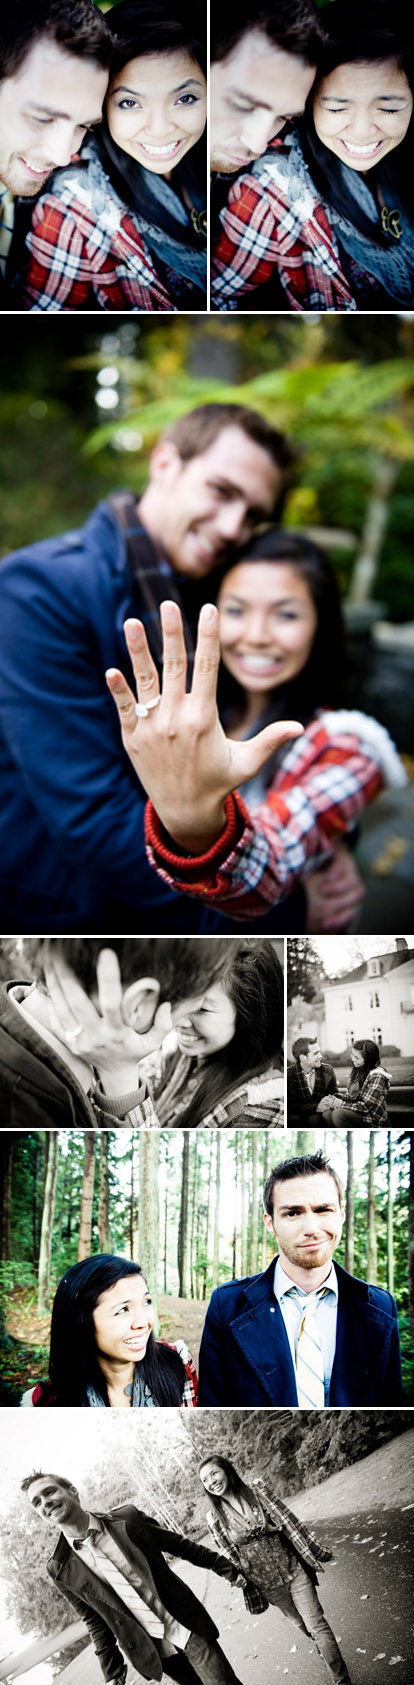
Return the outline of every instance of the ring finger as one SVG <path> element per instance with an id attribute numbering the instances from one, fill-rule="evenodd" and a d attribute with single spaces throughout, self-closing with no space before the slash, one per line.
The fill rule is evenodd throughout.
<path id="1" fill-rule="evenodd" d="M 138 701 L 139 705 L 149 707 L 159 700 L 160 690 L 158 673 L 150 653 L 144 628 L 139 620 L 129 619 L 124 624 L 124 632 L 136 682 Z"/>

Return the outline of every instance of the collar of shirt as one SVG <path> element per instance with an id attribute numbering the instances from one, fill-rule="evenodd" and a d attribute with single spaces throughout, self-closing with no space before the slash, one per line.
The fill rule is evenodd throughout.
<path id="1" fill-rule="evenodd" d="M 325 1282 L 319 1284 L 328 1290 L 327 1296 L 318 1302 L 316 1314 L 323 1358 L 325 1387 L 325 1405 L 329 1404 L 329 1390 L 335 1353 L 338 1300 L 338 1282 L 333 1262 Z M 288 1340 L 294 1369 L 297 1341 L 302 1313 L 299 1299 L 288 1297 L 292 1287 L 297 1285 L 286 1273 L 277 1257 L 274 1275 L 274 1294 L 279 1304 Z M 303 1292 L 303 1304 L 313 1295 Z"/>

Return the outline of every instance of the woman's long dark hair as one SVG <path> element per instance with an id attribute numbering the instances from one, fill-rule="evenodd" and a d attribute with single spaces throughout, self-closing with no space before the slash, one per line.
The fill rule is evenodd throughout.
<path id="1" fill-rule="evenodd" d="M 215 1462 L 226 1474 L 231 1491 L 241 1497 L 245 1497 L 250 1502 L 256 1502 L 254 1491 L 240 1476 L 232 1463 L 226 1457 L 213 1453 L 207 1455 L 199 1465 L 199 1474 L 202 1479 L 201 1470 L 210 1462 Z M 222 1500 L 209 1492 L 209 1499 L 217 1513 L 223 1520 Z"/>
<path id="2" fill-rule="evenodd" d="M 100 1394 L 105 1405 L 109 1405 L 105 1378 L 98 1361 L 93 1314 L 102 1293 L 118 1281 L 133 1275 L 144 1276 L 141 1267 L 116 1255 L 102 1254 L 85 1259 L 68 1269 L 58 1285 L 52 1311 L 49 1375 L 56 1403 L 60 1406 L 84 1406 L 88 1404 L 87 1389 L 90 1385 Z M 151 1331 L 144 1359 L 140 1366 L 144 1380 L 149 1384 L 156 1406 L 181 1405 L 185 1376 L 184 1364 L 178 1353 L 156 1341 Z"/>
<path id="3" fill-rule="evenodd" d="M 152 55 L 184 51 L 206 76 L 206 44 L 205 11 L 201 0 L 174 0 L 173 7 L 167 0 L 129 0 L 120 0 L 109 15 L 115 35 L 115 45 L 111 68 L 111 79 L 132 59 Z M 191 236 L 188 225 L 183 233 L 175 219 L 153 194 L 139 164 L 112 139 L 104 112 L 104 121 L 96 131 L 95 140 L 103 165 L 120 197 L 138 215 L 142 215 L 176 240 L 182 239 L 187 245 Z M 195 210 L 202 211 L 206 202 L 206 143 L 203 135 L 177 165 L 173 173 L 174 185 L 179 193 L 185 189 Z"/>
<path id="4" fill-rule="evenodd" d="M 249 1080 L 273 1065 L 279 1055 L 283 1036 L 283 972 L 271 938 L 251 938 L 230 943 L 230 958 L 217 975 L 235 1009 L 236 1015 L 234 1034 L 228 1045 L 208 1058 L 208 1063 L 201 1067 L 199 1087 L 184 1113 L 179 1114 L 180 1127 L 198 1127 L 206 1113 L 226 1097 L 239 1080 Z"/>
<path id="5" fill-rule="evenodd" d="M 364 1065 L 360 1067 L 353 1067 L 352 1076 L 353 1083 L 357 1079 L 360 1088 L 361 1088 L 369 1072 L 377 1067 L 380 1062 L 380 1058 L 379 1049 L 376 1043 L 368 1039 L 362 1039 L 354 1042 L 353 1047 L 363 1054 L 364 1061 Z"/>
<path id="6" fill-rule="evenodd" d="M 345 686 L 345 657 L 344 632 L 338 586 L 332 565 L 316 544 L 307 536 L 289 530 L 272 527 L 245 546 L 242 552 L 228 564 L 227 572 L 239 563 L 262 561 L 288 563 L 307 584 L 317 615 L 317 626 L 311 652 L 303 671 L 285 687 L 275 687 L 266 719 L 294 718 L 307 725 L 319 706 L 337 708 L 343 703 Z M 222 662 L 220 671 L 218 705 L 220 714 L 242 706 L 244 692 L 232 675 L 227 673 Z M 221 581 L 226 577 L 223 571 Z"/>
<path id="7" fill-rule="evenodd" d="M 354 63 L 379 63 L 391 59 L 405 75 L 410 87 L 414 92 L 414 67 L 412 9 L 403 0 L 340 0 L 334 0 L 322 11 L 327 40 L 321 50 L 316 81 L 308 98 L 304 121 L 300 128 L 304 152 L 315 185 L 328 208 L 332 207 L 372 242 L 389 250 L 390 244 L 379 223 L 377 227 L 357 203 L 342 174 L 340 161 L 317 135 L 313 117 L 313 99 L 320 82 L 339 66 Z M 368 184 L 374 188 L 380 186 L 389 209 L 400 207 L 414 220 L 413 171 L 412 167 L 414 119 L 412 114 L 410 125 L 402 142 L 368 172 Z"/>

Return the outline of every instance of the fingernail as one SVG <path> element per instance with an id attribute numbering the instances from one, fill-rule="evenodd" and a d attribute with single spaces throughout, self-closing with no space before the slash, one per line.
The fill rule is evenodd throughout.
<path id="1" fill-rule="evenodd" d="M 124 624 L 124 632 L 128 637 L 129 643 L 136 643 L 139 641 L 141 630 L 141 624 L 133 620 L 126 620 Z"/>
<path id="2" fill-rule="evenodd" d="M 203 622 L 210 623 L 214 620 L 217 612 L 215 606 L 207 603 L 202 607 L 200 615 L 200 620 L 203 620 Z"/>

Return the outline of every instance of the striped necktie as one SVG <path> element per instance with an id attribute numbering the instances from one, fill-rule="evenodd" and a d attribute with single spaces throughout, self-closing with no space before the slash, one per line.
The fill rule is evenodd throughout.
<path id="1" fill-rule="evenodd" d="M 328 1295 L 330 1289 L 323 1286 L 313 1294 L 304 1296 L 296 1286 L 288 1290 L 288 1297 L 295 1298 L 301 1309 L 301 1319 L 297 1338 L 295 1364 L 299 1407 L 319 1409 L 324 1408 L 325 1400 L 324 1367 L 320 1338 L 315 1320 L 318 1302 Z"/>
<path id="2" fill-rule="evenodd" d="M 6 262 L 12 238 L 14 226 L 14 198 L 11 192 L 0 183 L 0 273 L 4 278 L 6 270 Z"/>

